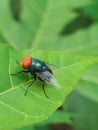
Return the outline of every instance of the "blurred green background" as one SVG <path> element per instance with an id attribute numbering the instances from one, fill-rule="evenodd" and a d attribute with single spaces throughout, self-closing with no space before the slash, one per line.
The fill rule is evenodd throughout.
<path id="1" fill-rule="evenodd" d="M 80 55 L 90 55 L 98 56 L 98 0 L 81 0 L 83 1 L 75 0 L 67 0 L 69 1 L 62 0 L 58 1 L 54 0 L 2 0 L 0 3 L 0 43 L 8 44 L 18 50 L 23 50 L 32 48 L 42 50 L 55 50 L 64 51 L 68 54 L 73 55 L 73 54 Z M 72 130 L 80 130 L 98 130 L 98 72 L 98 66 L 96 65 L 91 69 L 86 72 L 81 78 L 77 85 L 75 90 L 70 94 L 64 104 L 60 108 L 51 118 L 46 121 L 40 123 L 33 126 L 27 126 L 16 130 Z"/>

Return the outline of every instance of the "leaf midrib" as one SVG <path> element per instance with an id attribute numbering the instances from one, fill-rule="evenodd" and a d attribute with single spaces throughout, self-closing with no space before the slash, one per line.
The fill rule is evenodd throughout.
<path id="1" fill-rule="evenodd" d="M 45 26 L 45 25 L 47 21 L 46 19 L 48 18 L 50 8 L 48 7 L 50 7 L 49 4 L 49 0 L 47 0 L 47 2 L 43 15 L 41 20 L 40 23 L 39 27 L 36 33 L 35 38 L 32 43 L 32 47 L 30 47 L 36 49 L 38 46 L 40 42 L 41 35 Z"/>

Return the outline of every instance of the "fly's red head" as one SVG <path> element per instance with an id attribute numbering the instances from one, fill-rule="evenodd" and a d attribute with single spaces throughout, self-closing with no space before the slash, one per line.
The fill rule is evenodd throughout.
<path id="1" fill-rule="evenodd" d="M 32 62 L 32 57 L 31 56 L 28 56 L 24 57 L 24 58 L 20 63 L 21 67 L 25 69 L 28 69 L 30 66 Z"/>

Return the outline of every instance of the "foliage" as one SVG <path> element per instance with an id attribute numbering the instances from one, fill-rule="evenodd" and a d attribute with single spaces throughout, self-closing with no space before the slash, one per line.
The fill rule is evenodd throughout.
<path id="1" fill-rule="evenodd" d="M 97 106 L 98 97 L 97 94 L 97 84 L 98 86 L 97 77 L 98 77 L 97 72 L 98 67 L 96 64 L 98 63 L 97 50 L 98 52 L 98 43 L 97 45 L 98 38 L 97 33 L 98 29 L 98 16 L 96 15 L 98 11 L 97 7 L 98 1 L 83 0 L 78 2 L 78 0 L 70 0 L 65 2 L 65 0 L 56 1 L 54 0 L 30 0 L 26 1 L 12 0 L 4 0 L 0 2 L 0 60 L 0 77 L 3 77 L 0 80 L 0 101 L 1 105 L 0 110 L 0 128 L 3 129 L 19 128 L 30 124 L 34 124 L 46 119 L 47 119 L 55 112 L 57 108 L 61 106 L 66 98 L 74 89 L 79 81 L 77 89 L 69 96 L 67 104 L 71 111 L 78 113 L 79 108 L 83 107 L 82 103 L 79 104 L 78 99 L 81 99 L 81 94 L 83 97 L 83 103 L 88 101 L 88 99 L 94 103 L 95 107 Z M 46 98 L 42 90 L 41 84 L 38 80 L 32 87 L 29 91 L 28 95 L 25 98 L 24 94 L 26 87 L 31 81 L 31 76 L 24 74 L 20 74 L 16 76 L 11 76 L 11 74 L 21 70 L 20 66 L 16 62 L 16 60 L 20 61 L 25 55 L 30 55 L 60 68 L 61 69 L 53 69 L 54 74 L 58 81 L 63 88 L 59 91 L 46 84 L 46 90 L 49 96 L 49 99 Z M 88 71 L 81 77 L 82 74 L 89 68 L 94 65 L 96 65 L 95 67 Z M 84 115 L 84 120 L 87 109 L 84 110 L 86 111 L 82 111 Z M 85 129 L 89 128 L 90 130 L 91 126 L 87 127 L 84 122 Z M 70 123 L 69 115 L 67 120 L 65 122 Z M 53 123 L 56 119 L 54 118 L 49 121 Z M 75 122 L 81 127 L 82 127 L 82 123 Z M 56 120 L 62 122 L 66 119 L 62 117 L 62 120 Z M 95 109 L 91 106 L 90 109 L 92 111 Z M 72 102 L 75 96 L 76 101 Z M 74 117 L 73 113 L 70 117 Z M 87 121 L 90 116 L 88 116 Z M 79 120 L 81 121 L 81 117 Z M 76 110 L 75 105 L 77 108 Z"/>

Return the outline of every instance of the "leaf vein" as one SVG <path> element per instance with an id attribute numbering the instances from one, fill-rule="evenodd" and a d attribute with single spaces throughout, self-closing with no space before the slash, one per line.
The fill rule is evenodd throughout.
<path id="1" fill-rule="evenodd" d="M 4 102 L 5 101 L 0 100 L 0 103 L 6 107 L 20 114 L 24 116 L 26 116 L 26 114 L 25 114 L 17 109 L 16 109 L 9 105 Z"/>
<path id="2" fill-rule="evenodd" d="M 44 12 L 45 12 L 42 17 L 42 19 L 40 23 L 39 28 L 36 34 L 34 41 L 32 42 L 32 46 L 35 50 L 37 48 L 40 42 L 38 41 L 40 41 L 43 30 L 47 21 L 47 20 L 49 13 L 50 7 L 49 9 L 50 5 L 49 7 L 49 1 L 47 1 L 47 3 L 46 8 Z"/>
<path id="3" fill-rule="evenodd" d="M 9 48 L 9 77 L 12 89 L 13 87 L 14 89 L 13 83 L 11 79 L 10 71 L 11 61 L 11 53 Z"/>

